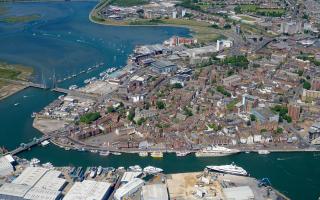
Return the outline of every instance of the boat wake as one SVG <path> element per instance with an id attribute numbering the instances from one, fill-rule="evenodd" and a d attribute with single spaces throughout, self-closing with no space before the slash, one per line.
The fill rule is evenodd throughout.
<path id="1" fill-rule="evenodd" d="M 282 161 L 294 159 L 297 157 L 287 157 L 285 158 L 277 158 L 278 161 Z"/>

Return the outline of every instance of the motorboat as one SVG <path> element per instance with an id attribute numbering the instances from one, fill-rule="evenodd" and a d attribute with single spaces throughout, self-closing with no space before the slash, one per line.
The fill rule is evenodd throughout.
<path id="1" fill-rule="evenodd" d="M 30 161 L 30 166 L 34 166 L 33 167 L 38 165 L 40 162 L 40 160 L 36 158 L 32 158 Z"/>
<path id="2" fill-rule="evenodd" d="M 142 172 L 142 168 L 138 165 L 133 165 L 135 166 L 129 166 L 128 169 L 133 172 Z"/>
<path id="3" fill-rule="evenodd" d="M 163 169 L 151 166 L 148 166 L 144 168 L 143 171 L 144 172 L 148 174 L 155 174 L 163 172 Z"/>
<path id="4" fill-rule="evenodd" d="M 118 155 L 116 156 L 123 155 L 119 152 L 112 152 L 113 155 Z"/>
<path id="5" fill-rule="evenodd" d="M 176 151 L 176 156 L 179 157 L 183 157 L 188 155 L 189 154 L 191 153 L 187 151 L 178 151 L 177 153 Z"/>
<path id="6" fill-rule="evenodd" d="M 101 156 L 107 156 L 111 153 L 108 151 L 102 151 L 98 154 Z"/>
<path id="7" fill-rule="evenodd" d="M 159 151 L 155 151 L 157 152 L 153 152 L 151 153 L 151 157 L 158 158 L 162 158 L 163 157 L 163 153 Z"/>
<path id="8" fill-rule="evenodd" d="M 258 153 L 259 154 L 263 155 L 270 154 L 270 151 L 266 150 L 259 150 Z"/>
<path id="9" fill-rule="evenodd" d="M 210 170 L 217 171 L 215 172 L 220 172 L 230 174 L 237 175 L 248 176 L 248 174 L 246 170 L 245 170 L 241 167 L 237 166 L 233 163 L 229 165 L 212 166 L 207 166 L 206 168 Z"/>
<path id="10" fill-rule="evenodd" d="M 139 156 L 142 157 L 147 157 L 148 156 L 148 152 L 142 151 L 143 152 L 139 152 Z"/>
<path id="11" fill-rule="evenodd" d="M 78 86 L 76 85 L 71 85 L 69 88 L 69 90 L 74 90 L 78 88 Z"/>
<path id="12" fill-rule="evenodd" d="M 97 170 L 97 175 L 101 175 L 101 174 L 103 170 L 103 169 L 100 165 Z"/>
<path id="13" fill-rule="evenodd" d="M 92 178 L 94 178 L 95 177 L 97 173 L 97 169 L 94 167 L 92 168 L 91 168 L 89 176 Z"/>

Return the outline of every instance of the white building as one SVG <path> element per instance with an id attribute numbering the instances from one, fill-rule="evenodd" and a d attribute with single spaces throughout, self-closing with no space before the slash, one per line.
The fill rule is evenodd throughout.
<path id="1" fill-rule="evenodd" d="M 233 41 L 229 40 L 217 40 L 216 50 L 219 51 L 225 48 L 229 48 L 233 46 Z"/>
<path id="2" fill-rule="evenodd" d="M 14 170 L 14 168 L 9 160 L 5 157 L 1 157 L 0 160 L 0 177 L 2 176 L 6 176 L 11 174 Z"/>
<path id="3" fill-rule="evenodd" d="M 142 187 L 141 200 L 168 200 L 168 193 L 166 185 L 162 184 L 154 184 L 150 185 L 145 185 Z"/>
<path id="4" fill-rule="evenodd" d="M 126 184 L 122 186 L 118 189 L 116 191 L 114 195 L 115 200 L 122 200 L 126 198 L 127 198 L 138 190 L 144 185 L 144 181 L 143 180 L 139 178 L 135 178 Z"/>
<path id="5" fill-rule="evenodd" d="M 106 199 L 109 195 L 111 186 L 111 184 L 106 182 L 100 182 L 89 180 L 85 180 L 82 182 L 76 182 L 72 187 L 70 190 L 63 199 L 64 200 L 102 200 Z"/>
<path id="6" fill-rule="evenodd" d="M 61 191 L 66 184 L 66 180 L 58 177 L 61 175 L 61 172 L 40 167 L 27 167 L 16 179 L 11 182 L 13 183 L 7 183 L 0 187 L 0 199 L 15 199 L 19 198 L 37 200 L 44 200 L 42 199 L 51 200 L 55 200 L 60 199 L 61 195 Z"/>
<path id="7" fill-rule="evenodd" d="M 127 183 L 138 177 L 143 173 L 141 172 L 125 172 L 123 176 L 122 177 L 120 182 L 123 183 Z"/>

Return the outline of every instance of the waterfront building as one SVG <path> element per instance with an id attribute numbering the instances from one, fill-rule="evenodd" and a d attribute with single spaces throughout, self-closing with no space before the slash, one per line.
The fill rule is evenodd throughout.
<path id="1" fill-rule="evenodd" d="M 61 171 L 51 170 L 40 167 L 28 167 L 22 172 L 23 173 L 10 183 L 7 183 L 0 187 L 0 198 L 7 199 L 26 199 L 41 200 L 45 199 L 52 200 L 60 199 L 61 195 L 61 191 L 66 184 L 66 179 L 60 178 L 61 174 Z"/>
<path id="2" fill-rule="evenodd" d="M 309 139 L 310 141 L 320 138 L 320 122 L 317 122 L 315 123 L 310 127 L 308 131 L 309 135 Z"/>
<path id="3" fill-rule="evenodd" d="M 70 190 L 63 199 L 64 200 L 76 200 L 74 199 L 81 200 L 103 200 L 107 198 L 110 194 L 111 184 L 106 182 L 99 182 L 91 180 L 85 180 L 82 182 L 76 182 L 72 187 Z"/>
<path id="4" fill-rule="evenodd" d="M 176 71 L 177 70 L 177 66 L 173 63 L 169 61 L 161 60 L 156 60 L 155 62 L 151 63 L 151 68 L 153 72 L 154 70 L 154 72 L 163 74 L 164 73 L 171 73 Z"/>
<path id="5" fill-rule="evenodd" d="M 115 200 L 123 200 L 127 198 L 131 195 L 136 192 L 144 185 L 144 181 L 143 180 L 139 178 L 136 178 L 132 180 L 124 185 L 123 185 L 118 189 L 116 191 L 114 195 Z"/>
<path id="6" fill-rule="evenodd" d="M 135 172 L 127 171 L 129 172 L 125 172 L 122 177 L 120 182 L 123 184 L 125 184 L 140 176 L 142 173 L 143 172 Z"/>
<path id="7" fill-rule="evenodd" d="M 168 200 L 168 193 L 166 185 L 162 184 L 153 184 L 149 185 L 145 185 L 142 187 L 141 200 Z"/>

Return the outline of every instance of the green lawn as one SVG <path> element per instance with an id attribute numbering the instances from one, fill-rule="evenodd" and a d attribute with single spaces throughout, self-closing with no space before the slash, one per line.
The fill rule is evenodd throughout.
<path id="1" fill-rule="evenodd" d="M 0 78 L 11 79 L 17 79 L 17 78 L 21 72 L 11 69 L 0 68 Z"/>
<path id="2" fill-rule="evenodd" d="M 19 65 L 15 64 L 9 64 L 1 62 L 0 63 L 0 78 L 20 80 L 28 80 L 33 73 L 33 69 L 32 68 Z"/>

